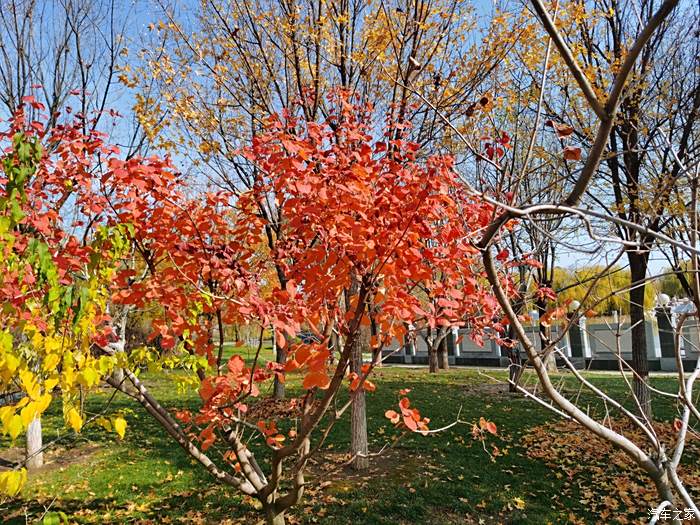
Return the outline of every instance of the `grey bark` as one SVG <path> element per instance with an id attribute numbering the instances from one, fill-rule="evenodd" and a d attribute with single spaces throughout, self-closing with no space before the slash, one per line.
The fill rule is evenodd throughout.
<path id="1" fill-rule="evenodd" d="M 364 470 L 368 468 L 369 462 L 367 455 L 368 451 L 367 423 L 366 408 L 366 395 L 363 387 L 360 387 L 357 391 L 353 393 L 354 398 L 351 408 L 351 455 L 353 458 L 352 467 L 356 470 Z M 362 366 L 363 362 L 362 355 L 364 350 L 369 348 L 370 331 L 369 326 L 360 326 L 360 335 L 353 344 L 351 355 L 350 370 L 358 375 L 362 374 Z"/>

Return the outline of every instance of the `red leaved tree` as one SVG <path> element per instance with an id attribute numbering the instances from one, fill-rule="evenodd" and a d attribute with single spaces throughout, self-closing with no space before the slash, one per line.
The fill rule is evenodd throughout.
<path id="1" fill-rule="evenodd" d="M 476 338 L 493 325 L 498 312 L 485 290 L 472 240 L 491 215 L 487 206 L 459 192 L 450 157 L 431 157 L 418 161 L 416 144 L 385 135 L 374 137 L 370 108 L 358 107 L 341 94 L 329 100 L 333 110 L 324 122 L 306 122 L 284 112 L 268 119 L 265 130 L 244 153 L 255 168 L 254 186 L 235 201 L 235 214 L 223 194 L 206 203 L 169 200 L 167 216 L 143 230 L 144 238 L 135 240 L 141 251 L 162 265 L 136 286 L 127 286 L 119 295 L 125 303 L 157 299 L 168 313 L 158 327 L 163 338 L 179 336 L 185 340 L 166 354 L 189 353 L 208 355 L 211 365 L 199 388 L 203 406 L 197 414 L 178 412 L 179 423 L 162 407 L 132 372 L 125 372 L 134 389 L 111 383 L 137 399 L 184 449 L 220 480 L 261 501 L 268 523 L 284 523 L 286 510 L 300 501 L 304 491 L 306 463 L 322 448 L 325 436 L 351 405 L 356 396 L 375 388 L 368 378 L 375 364 L 367 364 L 348 374 L 361 329 L 370 322 L 368 309 L 371 304 L 375 336 L 372 344 L 379 350 L 393 338 L 403 340 L 406 325 L 420 316 L 431 328 L 469 325 Z M 205 334 L 219 312 L 224 321 L 245 321 L 263 328 L 272 325 L 289 358 L 283 369 L 275 363 L 260 364 L 260 348 L 251 365 L 236 354 L 222 366 L 221 355 L 212 356 L 209 337 L 190 338 L 190 330 L 198 327 Z M 292 373 L 301 379 L 303 395 L 290 401 L 284 415 L 270 413 L 270 400 L 256 400 L 262 382 Z M 258 214 L 259 199 L 270 199 L 285 221 L 271 251 L 262 256 L 254 248 L 263 242 L 270 217 Z M 427 431 L 427 420 L 404 399 L 396 423 L 411 431 Z M 437 303 L 426 306 L 416 292 L 418 283 L 431 289 Z M 194 304 L 201 306 L 192 322 L 180 323 L 176 315 Z M 314 332 L 319 342 L 295 343 L 296 337 L 303 328 Z M 286 283 L 269 282 L 270 268 L 283 267 Z M 332 403 L 342 388 L 350 388 L 350 399 L 340 407 Z M 218 448 L 223 460 L 218 465 L 206 451 Z M 337 358 L 332 361 L 329 343 L 334 332 Z M 269 457 L 269 471 L 264 471 L 259 456 Z"/>

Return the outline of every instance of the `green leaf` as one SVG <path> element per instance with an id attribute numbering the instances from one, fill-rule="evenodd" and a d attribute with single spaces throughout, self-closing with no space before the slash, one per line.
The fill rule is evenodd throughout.
<path id="1" fill-rule="evenodd" d="M 42 521 L 42 525 L 61 525 L 61 516 L 56 512 L 50 512 L 45 515 Z"/>

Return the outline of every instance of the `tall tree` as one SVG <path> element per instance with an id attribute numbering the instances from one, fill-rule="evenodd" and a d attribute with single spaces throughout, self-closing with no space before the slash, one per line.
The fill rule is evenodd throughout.
<path id="1" fill-rule="evenodd" d="M 42 103 L 49 117 L 48 126 L 55 125 L 60 115 L 69 106 L 79 115 L 84 116 L 82 132 L 87 133 L 90 128 L 108 132 L 114 141 L 118 140 L 127 157 L 142 151 L 147 147 L 146 139 L 138 122 L 132 115 L 118 116 L 117 109 L 126 108 L 131 95 L 118 79 L 128 71 L 129 44 L 139 36 L 134 28 L 136 13 L 133 7 L 126 9 L 114 0 L 1 0 L 0 5 L 0 102 L 4 116 L 10 116 L 22 105 L 24 98 L 30 96 Z M 30 108 L 35 118 L 39 112 Z"/>
<path id="2" fill-rule="evenodd" d="M 667 221 L 672 194 L 681 174 L 680 168 L 670 151 L 672 147 L 681 161 L 691 155 L 696 146 L 693 139 L 700 114 L 700 78 L 697 73 L 700 42 L 696 28 L 684 21 L 697 18 L 697 9 L 684 7 L 668 17 L 645 43 L 639 54 L 639 59 L 632 64 L 615 119 L 611 124 L 600 182 L 587 193 L 591 202 L 604 207 L 621 219 L 655 232 L 661 231 Z M 590 78 L 594 90 L 599 90 L 606 80 L 612 78 L 629 54 L 628 43 L 639 37 L 643 29 L 638 18 L 650 19 L 658 7 L 658 2 L 620 3 L 603 0 L 582 8 L 578 21 L 565 32 L 570 42 L 581 46 L 579 57 Z M 631 285 L 629 293 L 633 368 L 635 372 L 635 392 L 644 413 L 651 417 L 650 393 L 647 385 L 649 369 L 645 331 L 644 297 L 646 292 L 649 258 L 655 244 L 654 238 L 631 227 L 617 225 L 618 234 L 629 243 L 626 255 L 631 275 Z M 600 18 L 592 13 L 605 13 Z M 604 190 L 603 183 L 613 191 Z M 574 111 L 577 121 L 581 117 Z"/>

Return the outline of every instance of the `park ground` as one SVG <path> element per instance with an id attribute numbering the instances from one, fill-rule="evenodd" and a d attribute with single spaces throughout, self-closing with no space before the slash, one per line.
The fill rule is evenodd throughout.
<path id="1" fill-rule="evenodd" d="M 384 416 L 386 410 L 396 408 L 399 389 L 411 388 L 410 399 L 437 429 L 458 420 L 466 421 L 430 436 L 408 435 L 373 459 L 371 469 L 358 475 L 346 466 L 349 441 L 347 417 L 332 430 L 322 455 L 310 467 L 311 483 L 303 504 L 290 513 L 289 524 L 468 524 L 645 523 L 657 499 L 651 483 L 635 468 L 629 466 L 625 456 L 528 398 L 507 392 L 504 370 L 457 369 L 430 375 L 425 368 L 384 367 L 376 372 L 377 391 L 369 395 L 368 420 L 371 450 L 377 451 L 393 441 L 398 432 Z M 61 437 L 47 455 L 47 465 L 31 477 L 18 498 L 0 503 L 0 523 L 191 523 L 255 524 L 260 518 L 254 502 L 218 485 L 175 444 L 138 405 L 123 395 L 112 398 L 109 413 L 121 412 L 129 423 L 123 441 L 99 427 L 87 428 L 78 436 L 65 428 L 56 402 L 45 419 L 45 442 Z M 198 407 L 197 392 L 179 389 L 166 374 L 143 372 L 141 377 L 168 408 Z M 700 486 L 700 439 L 691 437 L 681 475 L 698 496 Z M 566 374 L 555 376 L 559 387 L 593 413 L 606 417 L 606 407 L 576 386 Z M 659 398 L 654 406 L 660 436 L 669 436 L 678 410 L 671 399 Z M 624 384 L 619 376 L 589 373 L 588 377 L 595 385 L 629 403 Z M 482 417 L 497 424 L 498 434 L 481 440 L 473 437 L 471 424 Z M 86 405 L 88 412 L 102 410 L 113 394 L 106 389 L 90 396 Z M 655 377 L 653 386 L 673 393 L 676 384 L 672 377 Z M 536 394 L 534 377 L 526 375 L 525 384 Z M 611 412 L 607 424 L 620 426 L 622 422 Z M 293 395 L 295 379 L 288 383 Z"/>

